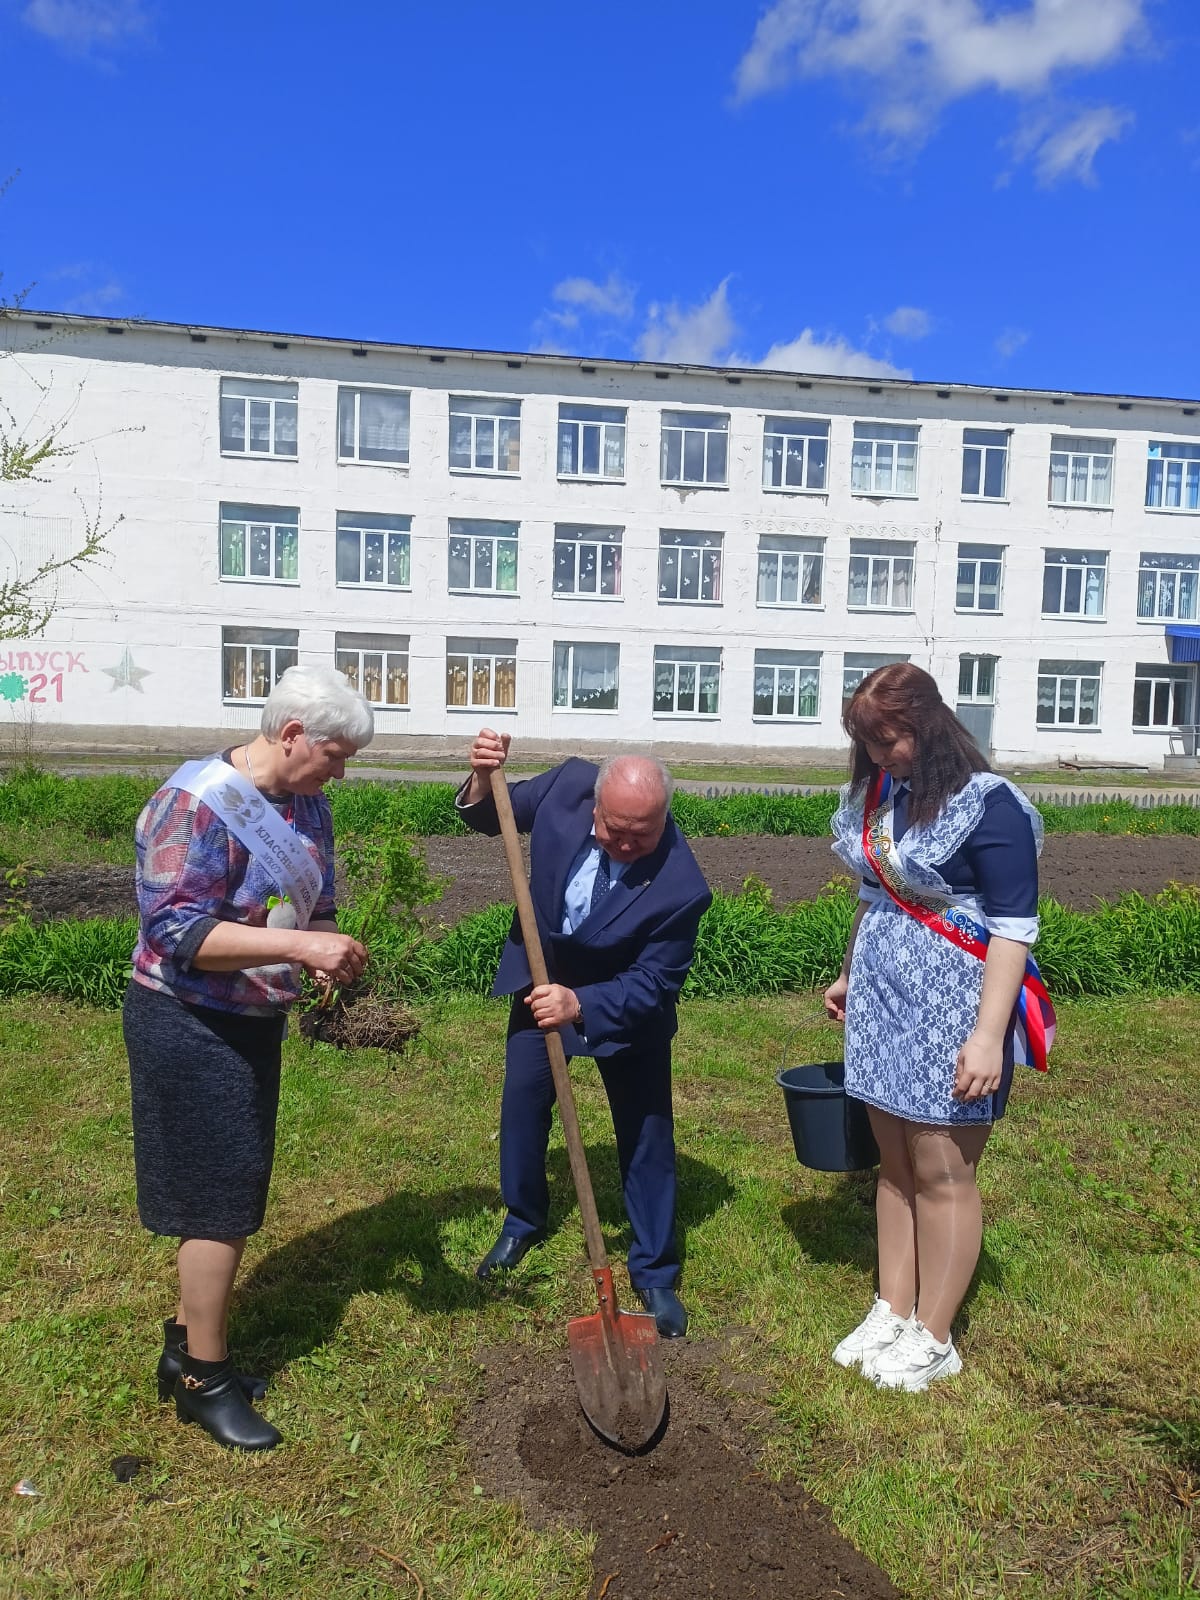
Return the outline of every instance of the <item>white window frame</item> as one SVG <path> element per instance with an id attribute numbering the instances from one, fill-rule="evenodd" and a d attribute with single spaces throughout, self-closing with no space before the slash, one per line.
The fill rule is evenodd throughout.
<path id="1" fill-rule="evenodd" d="M 1174 515 L 1200 515 L 1200 444 L 1177 441 L 1166 441 L 1150 439 L 1148 447 L 1145 505 L 1147 509 Z M 1171 462 L 1179 463 L 1178 480 L 1172 484 Z"/>
<path id="2" fill-rule="evenodd" d="M 446 639 L 446 710 L 453 711 L 517 713 L 517 641 L 513 639 L 489 639 L 474 637 L 453 636 Z M 451 670 L 461 670 L 464 675 L 464 699 L 458 702 L 450 695 Z M 512 694 L 511 703 L 498 704 L 496 699 L 502 668 L 511 685 Z M 477 675 L 486 670 L 488 687 L 488 699 L 473 698 L 476 691 Z"/>
<path id="3" fill-rule="evenodd" d="M 850 543 L 847 586 L 847 609 L 851 611 L 877 611 L 911 613 L 915 606 L 915 541 L 852 539 Z M 886 575 L 887 600 L 881 604 L 872 598 L 880 575 Z M 865 578 L 866 599 L 859 601 L 853 598 L 856 572 Z M 909 597 L 902 604 L 896 600 L 896 590 L 906 574 Z"/>
<path id="4" fill-rule="evenodd" d="M 899 498 L 914 499 L 919 497 L 920 427 L 915 424 L 899 424 L 871 421 L 854 422 L 851 467 L 851 494 L 874 498 Z M 901 466 L 901 446 L 911 448 L 911 457 L 906 459 L 911 468 L 912 488 L 897 487 Z"/>
<path id="5" fill-rule="evenodd" d="M 759 608 L 822 609 L 824 605 L 824 538 L 811 536 L 763 534 L 759 539 L 756 576 L 756 604 Z M 795 562 L 794 584 L 785 569 L 785 562 Z M 787 598 L 784 594 L 794 588 L 796 598 Z M 812 590 L 815 581 L 815 598 L 805 598 Z"/>
<path id="6" fill-rule="evenodd" d="M 411 517 L 379 513 L 337 512 L 336 517 L 335 540 L 335 582 L 338 587 L 385 589 L 394 592 L 411 592 Z M 343 577 L 342 552 L 349 536 L 357 536 L 358 578 Z M 385 578 L 376 580 L 367 577 L 368 551 L 374 541 L 380 542 L 380 557 Z M 396 557 L 397 563 L 407 569 L 408 581 L 391 582 L 385 575 L 392 570 L 394 550 L 399 552 Z"/>
<path id="7" fill-rule="evenodd" d="M 906 654 L 867 652 L 845 652 L 843 658 L 842 685 L 843 703 L 848 700 L 864 678 L 885 665 L 909 663 L 911 657 Z"/>
<path id="8" fill-rule="evenodd" d="M 222 582 L 247 583 L 271 583 L 290 586 L 299 585 L 300 541 L 300 513 L 298 508 L 227 503 L 220 505 L 219 532 L 219 575 Z M 254 537 L 265 533 L 268 539 L 270 573 L 250 572 Z M 226 553 L 232 553 L 228 530 L 241 527 L 241 573 L 226 570 Z M 295 571 L 281 575 L 279 569 L 291 565 L 287 558 L 286 536 L 294 535 Z"/>
<path id="9" fill-rule="evenodd" d="M 609 602 L 622 600 L 623 544 L 624 527 L 590 524 L 560 523 L 555 525 L 553 555 L 552 582 L 554 598 L 594 600 Z M 569 563 L 572 583 L 570 588 L 560 587 L 560 579 Z M 589 588 L 580 579 L 594 578 L 595 587 Z"/>
<path id="10" fill-rule="evenodd" d="M 961 653 L 959 657 L 959 675 L 955 699 L 958 704 L 985 705 L 994 706 L 998 656 L 986 653 Z M 985 668 L 990 674 L 990 687 L 985 690 L 980 689 L 979 682 Z M 970 688 L 964 692 L 963 683 L 964 667 L 970 672 Z"/>
<path id="11" fill-rule="evenodd" d="M 483 474 L 490 476 L 517 477 L 520 469 L 521 401 L 511 397 L 451 395 L 449 402 L 449 470 L 453 473 Z M 455 461 L 456 448 L 455 437 L 456 424 L 466 424 L 469 441 L 468 461 Z M 490 432 L 492 465 L 487 465 L 486 452 L 480 449 Z M 502 441 L 507 445 L 504 454 L 506 464 L 500 466 Z"/>
<path id="12" fill-rule="evenodd" d="M 1108 560 L 1108 550 L 1083 550 L 1052 546 L 1044 551 L 1041 616 L 1097 622 L 1106 620 Z M 1088 609 L 1088 574 L 1095 571 L 1100 572 L 1099 609 Z M 1047 607 L 1047 591 L 1051 584 L 1051 573 L 1059 573 L 1057 607 Z M 1073 575 L 1078 581 L 1078 605 L 1072 608 L 1066 605 Z"/>
<path id="13" fill-rule="evenodd" d="M 1096 509 L 1111 509 L 1115 468 L 1115 439 L 1087 436 L 1053 435 L 1051 441 L 1048 486 L 1048 504 Z M 1056 465 L 1061 474 L 1065 490 L 1062 497 L 1054 496 Z M 1103 499 L 1097 498 L 1095 492 L 1106 482 L 1106 493 Z M 1075 492 L 1081 474 L 1083 493 Z M 1102 470 L 1099 463 L 1107 464 Z"/>
<path id="14" fill-rule="evenodd" d="M 1131 725 L 1134 730 L 1160 732 L 1194 725 L 1195 719 L 1196 678 L 1194 666 L 1176 665 L 1165 663 L 1136 663 L 1131 718 Z M 1146 685 L 1146 720 L 1138 720 L 1139 690 Z M 1159 718 L 1155 714 L 1160 693 L 1166 700 L 1164 711 L 1170 713 L 1181 711 L 1181 715 Z M 1178 702 L 1179 690 L 1184 698 L 1182 708 Z"/>
<path id="15" fill-rule="evenodd" d="M 625 478 L 627 431 L 627 408 L 560 402 L 556 446 L 559 479 L 622 482 Z M 582 464 L 594 443 L 598 471 L 587 471 Z M 565 463 L 568 454 L 575 460 L 574 468 Z M 610 459 L 614 460 L 613 470 L 609 470 Z"/>
<path id="16" fill-rule="evenodd" d="M 220 381 L 219 420 L 220 454 L 230 456 L 296 461 L 298 455 L 298 386 L 296 382 L 229 377 Z M 268 446 L 264 449 L 252 448 L 252 424 L 258 407 L 266 407 Z M 242 446 L 227 442 L 234 434 L 228 423 L 239 409 L 241 414 Z"/>
<path id="17" fill-rule="evenodd" d="M 553 645 L 552 668 L 552 710 L 578 712 L 590 715 L 612 714 L 619 710 L 620 665 L 620 643 L 600 642 L 555 641 Z M 599 673 L 612 681 L 601 692 L 606 695 L 611 694 L 612 705 L 589 704 L 582 688 L 582 677 L 588 673 Z M 591 658 L 598 652 L 604 652 L 604 658 L 597 666 Z"/>
<path id="18" fill-rule="evenodd" d="M 405 635 L 367 634 L 352 632 L 336 632 L 334 648 L 334 664 L 364 696 L 373 707 L 386 710 L 408 710 L 410 703 L 410 637 Z M 389 692 L 392 686 L 394 673 L 401 680 L 403 698 L 391 698 Z M 369 694 L 371 676 L 377 672 L 380 689 L 379 697 Z"/>
<path id="19" fill-rule="evenodd" d="M 389 467 L 408 466 L 410 459 L 411 429 L 411 393 L 407 390 L 365 386 L 339 386 L 337 401 L 337 438 L 339 463 Z M 363 444 L 362 400 L 364 396 L 403 403 L 403 425 L 396 430 L 403 435 L 403 443 L 392 446 Z M 344 436 L 349 430 L 351 443 L 348 450 Z"/>
<path id="20" fill-rule="evenodd" d="M 1138 622 L 1161 623 L 1167 621 L 1195 622 L 1200 619 L 1200 556 L 1171 552 L 1156 552 L 1142 551 L 1139 560 L 1137 603 Z M 1171 610 L 1161 610 L 1165 580 L 1170 583 Z M 1185 580 L 1190 578 L 1191 609 L 1184 609 L 1182 603 Z M 1152 605 L 1149 609 L 1143 608 L 1146 586 L 1153 585 Z"/>
<path id="21" fill-rule="evenodd" d="M 956 612 L 985 615 L 1000 615 L 1003 610 L 1006 547 L 969 541 L 959 541 L 956 559 L 955 606 Z M 980 599 L 984 589 L 981 577 L 981 568 L 986 565 L 999 567 L 995 589 L 996 603 L 994 607 L 981 604 Z M 972 604 L 964 604 L 960 595 L 965 583 L 962 570 L 967 567 L 973 568 L 970 583 Z"/>
<path id="22" fill-rule="evenodd" d="M 274 629 L 231 625 L 222 628 L 221 659 L 222 685 L 222 702 L 230 704 L 262 704 L 283 672 L 298 663 L 299 629 Z M 249 692 L 255 676 L 255 654 L 266 657 L 265 689 L 261 694 Z M 238 695 L 230 689 L 232 664 L 239 655 L 247 693 Z"/>
<path id="23" fill-rule="evenodd" d="M 658 600 L 660 604 L 715 606 L 722 604 L 723 548 L 723 534 L 696 530 L 660 529 L 658 571 Z M 674 572 L 673 593 L 664 595 L 665 575 Z M 696 592 L 690 595 L 681 592 L 689 586 Z M 710 592 L 706 599 L 702 593 L 706 584 Z"/>
<path id="24" fill-rule="evenodd" d="M 730 414 L 726 412 L 695 412 L 663 410 L 660 421 L 660 475 L 662 483 L 715 488 L 727 487 L 730 437 Z M 698 443 L 701 457 L 699 476 L 688 475 L 689 451 L 694 452 Z M 676 446 L 678 450 L 678 471 L 670 473 L 671 457 Z M 720 456 L 719 469 L 710 459 L 713 455 Z"/>
<path id="25" fill-rule="evenodd" d="M 1035 707 L 1035 722 L 1038 729 L 1055 729 L 1069 727 L 1084 731 L 1098 731 L 1101 727 L 1103 662 L 1091 661 L 1075 662 L 1043 657 L 1038 663 L 1037 684 Z M 1042 687 L 1045 682 L 1054 682 L 1053 704 L 1057 714 L 1064 706 L 1064 685 L 1071 684 L 1070 700 L 1074 713 L 1069 717 L 1056 716 L 1052 719 L 1041 719 Z M 1094 721 L 1080 721 L 1079 714 L 1082 698 L 1081 687 L 1082 683 L 1095 684 Z"/>
<path id="26" fill-rule="evenodd" d="M 962 499 L 1004 502 L 1008 500 L 1008 480 L 1011 431 L 964 427 L 961 495 Z M 988 493 L 987 486 L 989 468 L 997 456 L 1000 461 L 1001 486 L 998 493 Z M 969 490 L 967 486 L 968 458 L 972 456 L 978 457 L 978 480 L 980 487 L 976 490 Z"/>
<path id="27" fill-rule="evenodd" d="M 682 718 L 712 721 L 719 718 L 722 662 L 722 648 L 717 645 L 697 647 L 693 646 L 655 645 L 653 654 L 652 713 L 655 718 Z M 660 675 L 663 671 L 671 674 L 671 708 L 660 708 Z M 711 689 L 715 683 L 715 703 L 711 711 L 700 710 L 699 705 L 706 682 Z M 680 700 L 690 695 L 694 708 L 681 707 Z"/>
<path id="28" fill-rule="evenodd" d="M 768 414 L 764 419 L 762 473 L 762 490 L 771 493 L 828 493 L 830 420 Z M 823 450 L 813 451 L 815 445 L 823 445 Z"/>
<path id="29" fill-rule="evenodd" d="M 447 566 L 448 592 L 454 594 L 481 594 L 515 598 L 519 592 L 519 523 L 487 519 L 451 518 L 448 525 Z M 467 556 L 470 580 L 466 585 L 453 582 L 454 543 L 466 540 L 470 547 Z M 497 583 L 502 556 L 507 560 L 510 545 L 513 562 L 512 585 Z M 482 584 L 477 581 L 483 551 L 490 546 L 491 584 Z"/>
<path id="30" fill-rule="evenodd" d="M 754 650 L 751 711 L 753 720 L 779 722 L 812 722 L 820 719 L 822 653 L 818 651 L 795 651 L 764 648 Z M 760 709 L 760 676 L 770 678 L 770 710 Z M 806 700 L 810 701 L 812 710 L 801 709 Z M 790 709 L 779 709 L 790 701 Z M 809 675 L 809 682 L 805 684 L 805 675 Z"/>

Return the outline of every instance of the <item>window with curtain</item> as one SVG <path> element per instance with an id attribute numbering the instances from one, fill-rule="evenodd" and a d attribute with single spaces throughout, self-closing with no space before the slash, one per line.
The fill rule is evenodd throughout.
<path id="1" fill-rule="evenodd" d="M 556 642 L 553 647 L 553 705 L 555 709 L 614 711 L 618 708 L 619 686 L 619 645 L 612 643 L 599 644 L 568 642 Z"/>
<path id="2" fill-rule="evenodd" d="M 843 659 L 843 701 L 848 700 L 863 679 L 882 666 L 898 663 L 907 663 L 910 659 L 909 655 L 856 652 L 847 652 Z"/>
<path id="3" fill-rule="evenodd" d="M 660 601 L 719 604 L 721 600 L 721 571 L 723 536 L 719 533 L 708 533 L 665 529 L 660 531 L 659 548 L 658 597 Z"/>
<path id="4" fill-rule="evenodd" d="M 853 493 L 881 496 L 911 497 L 917 495 L 919 428 L 914 425 L 902 425 L 877 422 L 854 423 L 852 455 L 851 489 Z"/>
<path id="5" fill-rule="evenodd" d="M 955 605 L 957 610 L 999 612 L 1001 608 L 1004 552 L 1005 547 L 961 542 L 958 546 Z"/>
<path id="6" fill-rule="evenodd" d="M 554 531 L 553 572 L 553 588 L 556 596 L 576 596 L 584 598 L 619 598 L 621 594 L 623 528 L 587 525 L 557 524 Z"/>
<path id="7" fill-rule="evenodd" d="M 812 720 L 819 716 L 821 652 L 760 649 L 754 652 L 753 717 L 781 720 Z"/>
<path id="8" fill-rule="evenodd" d="M 1073 726 L 1083 728 L 1098 727 L 1102 663 L 1097 661 L 1079 662 L 1049 659 L 1039 661 L 1036 718 L 1039 726 Z"/>
<path id="9" fill-rule="evenodd" d="M 448 586 L 451 591 L 516 595 L 517 589 L 519 523 L 453 518 L 449 522 L 448 553 Z"/>
<path id="10" fill-rule="evenodd" d="M 781 416 L 766 416 L 764 423 L 763 450 L 763 488 L 767 490 L 822 491 L 826 489 L 830 424 L 828 420 Z"/>
<path id="11" fill-rule="evenodd" d="M 334 664 L 373 707 L 407 708 L 409 704 L 409 637 L 396 635 L 345 633 L 335 633 Z"/>
<path id="12" fill-rule="evenodd" d="M 1141 620 L 1165 620 L 1196 621 L 1198 615 L 1197 602 L 1198 580 L 1200 576 L 1200 556 L 1177 553 L 1144 552 L 1140 555 L 1137 615 Z"/>
<path id="13" fill-rule="evenodd" d="M 1063 549 L 1048 549 L 1045 554 L 1043 585 L 1042 614 L 1102 618 L 1105 612 L 1107 552 Z"/>
<path id="14" fill-rule="evenodd" d="M 222 629 L 222 696 L 227 701 L 264 701 L 283 672 L 298 663 L 298 629 L 269 629 L 231 626 Z"/>
<path id="15" fill-rule="evenodd" d="M 343 387 L 338 390 L 338 460 L 364 463 L 405 464 L 409 462 L 410 430 L 410 394 L 404 391 L 365 389 Z"/>
<path id="16" fill-rule="evenodd" d="M 1150 440 L 1148 448 L 1147 477 L 1145 502 L 1146 508 L 1194 513 L 1200 510 L 1200 444 L 1184 443 Z"/>
<path id="17" fill-rule="evenodd" d="M 403 589 L 411 588 L 411 517 L 352 512 L 338 512 L 336 520 L 336 584 Z"/>
<path id="18" fill-rule="evenodd" d="M 446 703 L 448 709 L 516 710 L 516 641 L 475 638 L 448 638 L 447 643 L 446 670 Z"/>
<path id="19" fill-rule="evenodd" d="M 290 583 L 299 582 L 298 563 L 299 514 L 298 508 L 226 504 L 220 506 L 220 575 L 223 580 L 262 580 Z"/>
<path id="20" fill-rule="evenodd" d="M 847 606 L 853 609 L 912 610 L 913 602 L 913 577 L 915 543 L 902 541 L 851 539 Z"/>
<path id="21" fill-rule="evenodd" d="M 558 434 L 558 475 L 562 477 L 578 477 L 624 479 L 627 408 L 562 403 L 559 407 Z"/>
<path id="22" fill-rule="evenodd" d="M 520 400 L 450 396 L 450 443 L 449 466 L 454 470 L 514 475 L 520 471 Z"/>
<path id="23" fill-rule="evenodd" d="M 666 645 L 654 647 L 653 711 L 657 715 L 716 717 L 719 713 L 721 650 L 718 646 L 693 647 Z"/>
<path id="24" fill-rule="evenodd" d="M 225 454 L 245 454 L 293 459 L 297 456 L 298 406 L 298 387 L 296 383 L 240 378 L 222 378 L 220 388 L 220 449 Z"/>
<path id="25" fill-rule="evenodd" d="M 1115 441 L 1111 439 L 1061 435 L 1052 437 L 1051 446 L 1048 499 L 1052 503 L 1104 507 L 1111 506 Z"/>
<path id="26" fill-rule="evenodd" d="M 762 606 L 820 606 L 822 602 L 824 549 L 824 540 L 817 537 L 782 535 L 761 535 L 759 539 L 757 569 L 757 605 Z"/>
<path id="27" fill-rule="evenodd" d="M 661 420 L 661 450 L 660 475 L 663 483 L 686 483 L 701 486 L 725 485 L 727 481 L 730 416 L 726 413 L 715 413 L 664 411 Z"/>

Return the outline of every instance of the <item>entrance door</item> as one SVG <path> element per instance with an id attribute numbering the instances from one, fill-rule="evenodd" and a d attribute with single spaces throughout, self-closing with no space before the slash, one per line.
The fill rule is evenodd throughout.
<path id="1" fill-rule="evenodd" d="M 965 654 L 959 657 L 959 676 L 956 715 L 972 735 L 983 752 L 990 756 L 991 751 L 997 657 Z"/>

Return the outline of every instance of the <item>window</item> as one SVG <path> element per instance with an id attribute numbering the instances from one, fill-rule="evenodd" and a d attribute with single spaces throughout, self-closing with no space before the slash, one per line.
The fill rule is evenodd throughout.
<path id="1" fill-rule="evenodd" d="M 963 435 L 962 496 L 968 498 L 1005 499 L 1007 495 L 1007 472 L 1010 435 L 1005 431 L 965 428 Z"/>
<path id="2" fill-rule="evenodd" d="M 1004 547 L 983 544 L 959 543 L 958 552 L 955 606 L 959 611 L 997 611 L 1001 610 Z"/>
<path id="3" fill-rule="evenodd" d="M 1197 621 L 1197 591 L 1200 574 L 1200 556 L 1171 553 L 1142 552 L 1140 559 L 1137 616 L 1141 619 L 1173 619 L 1183 621 Z"/>
<path id="4" fill-rule="evenodd" d="M 264 701 L 284 671 L 298 663 L 298 630 L 242 627 L 222 628 L 222 663 L 223 699 L 239 701 Z"/>
<path id="5" fill-rule="evenodd" d="M 373 463 L 404 464 L 409 463 L 410 427 L 410 397 L 408 393 L 388 390 L 343 388 L 338 390 L 338 460 Z"/>
<path id="6" fill-rule="evenodd" d="M 1037 720 L 1038 726 L 1098 727 L 1102 663 L 1041 660 L 1038 667 Z"/>
<path id="7" fill-rule="evenodd" d="M 1105 507 L 1111 505 L 1114 441 L 1110 439 L 1066 436 L 1052 436 L 1048 498 L 1051 503 L 1088 505 Z"/>
<path id="8" fill-rule="evenodd" d="M 855 609 L 912 610 L 914 545 L 910 542 L 852 539 L 850 543 L 849 579 L 847 605 Z"/>
<path id="9" fill-rule="evenodd" d="M 825 490 L 830 422 L 792 417 L 767 416 L 764 423 L 763 464 L 763 489 L 770 490 L 820 491 Z"/>
<path id="10" fill-rule="evenodd" d="M 626 408 L 562 403 L 559 407 L 558 436 L 558 476 L 563 477 L 581 477 L 623 479 L 625 470 Z"/>
<path id="11" fill-rule="evenodd" d="M 666 645 L 654 647 L 654 686 L 653 707 L 655 715 L 677 715 L 715 717 L 718 713 L 721 664 L 721 649 L 717 646 L 690 647 Z"/>
<path id="12" fill-rule="evenodd" d="M 957 699 L 959 703 L 992 704 L 995 698 L 995 681 L 996 657 L 985 655 L 965 655 L 960 655 Z"/>
<path id="13" fill-rule="evenodd" d="M 220 510 L 220 574 L 222 579 L 260 579 L 293 583 L 298 581 L 299 510 L 295 508 L 222 504 Z"/>
<path id="14" fill-rule="evenodd" d="M 758 559 L 757 602 L 758 606 L 819 606 L 822 602 L 824 539 L 801 536 L 779 535 L 762 535 L 759 540 Z"/>
<path id="15" fill-rule="evenodd" d="M 721 599 L 722 534 L 678 530 L 660 530 L 658 600 L 719 604 Z"/>
<path id="16" fill-rule="evenodd" d="M 915 496 L 917 492 L 918 444 L 919 429 L 915 426 L 866 422 L 854 424 L 851 492 L 873 495 Z"/>
<path id="17" fill-rule="evenodd" d="M 724 485 L 727 481 L 729 415 L 721 413 L 699 413 L 663 411 L 661 428 L 661 480 L 665 483 L 684 483 L 702 485 Z"/>
<path id="18" fill-rule="evenodd" d="M 618 598 L 621 594 L 622 553 L 623 528 L 559 524 L 555 528 L 553 589 L 556 595 Z"/>
<path id="19" fill-rule="evenodd" d="M 1100 618 L 1104 616 L 1107 552 L 1058 549 L 1048 549 L 1045 554 L 1042 607 L 1042 615 L 1071 615 Z"/>
<path id="20" fill-rule="evenodd" d="M 409 707 L 409 637 L 380 634 L 335 633 L 335 665 L 363 695 L 373 707 Z"/>
<path id="21" fill-rule="evenodd" d="M 754 652 L 753 715 L 758 718 L 771 718 L 792 720 L 816 718 L 819 713 L 820 653 L 762 649 Z"/>
<path id="22" fill-rule="evenodd" d="M 408 589 L 411 585 L 411 517 L 348 512 L 337 514 L 336 533 L 336 581 L 338 585 L 353 584 L 387 588 Z"/>
<path id="23" fill-rule="evenodd" d="M 496 521 L 449 519 L 448 584 L 450 590 L 459 592 L 516 594 L 517 589 L 518 547 L 518 524 Z"/>
<path id="24" fill-rule="evenodd" d="M 447 709 L 468 708 L 479 710 L 516 710 L 516 641 L 473 638 L 448 638 L 447 643 L 447 674 L 446 695 Z"/>
<path id="25" fill-rule="evenodd" d="M 844 657 L 843 670 L 843 701 L 848 700 L 863 679 L 882 666 L 897 663 L 907 663 L 911 658 L 907 655 L 863 653 L 847 652 Z"/>
<path id="26" fill-rule="evenodd" d="M 1148 664 L 1138 663 L 1135 668 L 1132 723 L 1135 728 L 1167 728 L 1188 725 L 1193 721 L 1192 708 L 1194 668 L 1190 666 L 1172 666 L 1159 663 Z"/>
<path id="27" fill-rule="evenodd" d="M 478 399 L 452 396 L 450 400 L 450 469 L 515 475 L 519 470 L 520 438 L 520 401 L 489 398 Z"/>
<path id="28" fill-rule="evenodd" d="M 297 384 L 231 378 L 221 380 L 220 399 L 220 445 L 222 452 L 291 458 L 297 456 Z"/>
<path id="29" fill-rule="evenodd" d="M 615 644 L 555 643 L 553 649 L 553 708 L 592 711 L 612 711 L 618 708 L 619 670 L 619 646 Z"/>
<path id="30" fill-rule="evenodd" d="M 1195 512 L 1200 510 L 1200 445 L 1164 442 L 1151 440 L 1148 449 L 1147 478 L 1145 505 L 1149 508 Z"/>

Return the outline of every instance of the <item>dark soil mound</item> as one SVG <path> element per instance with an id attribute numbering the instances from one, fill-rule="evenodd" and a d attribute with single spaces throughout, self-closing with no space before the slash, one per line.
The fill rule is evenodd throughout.
<path id="1" fill-rule="evenodd" d="M 341 991 L 328 1005 L 308 1007 L 300 1013 L 299 1026 L 302 1037 L 344 1048 L 370 1048 L 399 1053 L 419 1031 L 419 1020 L 409 1008 L 397 1002 L 388 1001 L 367 992 Z"/>
<path id="2" fill-rule="evenodd" d="M 641 1455 L 624 1455 L 601 1441 L 588 1426 L 579 1407 L 566 1349 L 553 1356 L 504 1348 L 482 1355 L 488 1391 L 464 1422 L 463 1432 L 481 1485 L 494 1496 L 518 1500 L 533 1524 L 591 1528 L 596 1534 L 591 1600 L 696 1600 L 706 1596 L 729 1600 L 898 1600 L 899 1590 L 836 1532 L 828 1513 L 796 1483 L 775 1483 L 756 1468 L 747 1400 L 717 1393 L 725 1348 L 718 1343 L 692 1343 L 661 1346 L 669 1393 L 668 1423 L 659 1443 Z"/>

